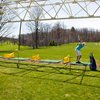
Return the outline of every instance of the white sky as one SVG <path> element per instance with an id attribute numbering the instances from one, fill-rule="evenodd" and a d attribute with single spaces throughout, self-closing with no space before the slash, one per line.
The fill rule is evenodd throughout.
<path id="1" fill-rule="evenodd" d="M 96 29 L 100 30 L 100 18 L 97 19 L 95 18 L 88 19 L 90 18 L 86 19 L 73 19 L 64 21 L 64 23 L 68 26 L 66 27 L 71 28 L 73 26 L 76 28 L 89 28 Z"/>
<path id="2" fill-rule="evenodd" d="M 88 19 L 72 19 L 62 20 L 58 21 L 60 20 L 57 20 L 53 21 L 55 20 L 51 21 L 52 20 L 42 22 L 42 23 L 46 23 L 51 25 L 52 27 L 55 23 L 60 22 L 62 23 L 60 24 L 63 24 L 63 22 L 66 27 L 66 29 L 70 29 L 72 27 L 80 29 L 81 28 L 85 28 L 97 30 L 100 30 L 100 18 L 95 19 L 97 18 L 90 18 L 92 19 L 86 18 Z M 30 32 L 29 31 L 28 28 L 24 25 L 22 27 L 21 34 L 25 34 Z M 17 27 L 16 30 L 10 35 L 15 35 L 17 37 L 19 33 L 19 28 L 17 23 L 16 26 Z"/>
<path id="3" fill-rule="evenodd" d="M 85 19 L 72 19 L 62 20 L 58 21 L 60 20 L 54 20 L 44 21 L 41 23 L 46 23 L 51 25 L 52 27 L 55 23 L 60 22 L 61 24 L 65 23 L 63 24 L 67 27 L 64 28 L 69 29 L 72 27 L 79 29 L 82 28 L 86 28 L 90 29 L 99 30 L 100 32 L 100 18 L 89 18 L 91 19 L 87 18 Z M 14 32 L 9 36 L 13 36 L 13 34 L 16 38 L 18 36 L 19 32 L 19 25 L 17 22 L 16 26 L 16 30 L 14 30 Z M 30 32 L 27 27 L 28 26 L 22 25 L 21 35 L 22 34 L 30 33 Z"/>
<path id="4" fill-rule="evenodd" d="M 87 18 L 83 18 L 85 19 L 73 19 L 59 20 L 54 20 L 56 21 L 53 20 L 43 21 L 43 23 L 47 23 L 51 25 L 52 27 L 55 23 L 60 22 L 61 22 L 61 25 L 63 22 L 66 27 L 66 29 L 70 29 L 71 27 L 78 28 L 86 28 L 91 29 L 100 30 L 100 18 L 89 18 L 91 19 Z M 95 8 L 100 7 L 100 6 L 99 6 L 95 3 L 92 4 L 91 2 L 91 4 L 88 8 L 88 5 L 87 7 L 91 14 L 94 13 Z M 22 28 L 22 34 L 30 33 L 29 32 L 29 31 L 25 25 L 23 25 Z M 19 24 L 16 24 L 16 28 L 17 27 L 13 34 L 12 35 L 14 34 L 15 35 L 17 36 L 19 33 Z M 77 9 L 77 7 L 74 5 L 74 6 L 70 6 L 73 8 L 74 8 L 73 12 L 73 14 L 75 10 L 75 13 L 76 11 L 80 9 Z M 55 2 L 60 1 L 64 1 L 62 0 L 51 0 L 49 1 Z M 60 14 L 60 16 L 65 14 L 62 12 L 58 14 Z M 84 15 L 83 11 L 81 14 L 80 12 L 80 15 Z M 100 9 L 99 12 L 96 14 L 100 14 Z M 59 8 L 57 5 L 56 8 L 57 10 L 57 6 L 59 10 Z M 76 9 L 73 7 L 75 6 L 76 8 Z M 24 17 L 24 13 L 22 13 L 23 15 Z M 47 8 L 46 10 L 48 11 Z M 53 13 L 52 10 L 51 12 Z"/>
<path id="5" fill-rule="evenodd" d="M 70 19 L 62 20 L 58 21 L 60 20 L 51 21 L 53 20 L 45 21 L 42 23 L 47 23 L 51 25 L 52 27 L 55 23 L 60 22 L 61 22 L 61 25 L 63 22 L 67 29 L 70 29 L 71 27 L 80 28 L 86 28 L 91 29 L 100 30 L 100 18 L 89 18 L 91 19 L 87 18 L 85 19 Z"/>

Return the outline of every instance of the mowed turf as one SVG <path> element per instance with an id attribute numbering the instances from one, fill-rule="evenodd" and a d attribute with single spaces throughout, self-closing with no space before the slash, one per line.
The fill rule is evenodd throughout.
<path id="1" fill-rule="evenodd" d="M 41 64 L 33 63 L 33 66 L 29 65 L 20 65 L 20 68 L 17 68 L 16 65 L 17 64 L 3 63 L 1 61 L 0 66 L 0 100 L 76 100 L 99 100 L 100 98 L 100 70 L 98 67 L 98 71 L 90 71 L 88 66 L 87 68 L 84 76 L 84 66 L 72 66 L 72 68 L 73 70 L 65 69 L 70 67 L 62 64 Z M 39 54 L 42 60 L 43 59 L 63 59 L 63 57 L 68 55 L 69 54 L 71 55 L 72 59 L 72 61 L 75 61 L 76 57 L 76 55 L 74 49 L 76 45 L 76 43 L 71 43 L 73 44 L 66 44 L 61 46 L 47 47 L 42 47 L 38 49 L 32 50 L 32 48 L 26 47 L 21 47 L 21 50 L 19 51 L 20 57 L 31 57 L 32 55 Z M 97 46 L 95 43 L 87 43 L 87 45 L 82 49 L 82 53 L 83 55 L 81 60 L 84 61 L 89 61 L 89 53 L 92 52 L 94 53 L 95 58 L 99 65 L 100 61 L 100 57 L 99 55 L 100 47 L 99 43 Z M 16 45 L 10 46 L 8 44 L 8 47 L 4 48 L 6 46 L 2 45 L 0 48 L 0 56 L 3 56 L 3 54 L 8 53 L 13 51 L 18 48 L 17 47 Z M 15 55 L 17 58 L 17 51 Z M 59 68 L 64 68 L 62 69 Z M 82 80 L 82 85 L 81 83 Z M 83 81 L 82 79 L 83 77 Z"/>
<path id="2" fill-rule="evenodd" d="M 24 57 L 28 58 L 32 56 L 33 55 L 39 54 L 42 60 L 43 59 L 64 59 L 62 58 L 68 55 L 69 55 L 71 56 L 73 61 L 76 60 L 75 45 L 76 47 L 77 43 L 70 43 L 68 44 L 67 44 L 59 46 L 53 46 L 49 47 L 51 46 L 45 47 L 41 47 L 38 49 L 32 49 L 31 47 L 27 47 L 23 46 L 19 47 L 22 49 L 19 51 L 19 55 L 20 57 Z M 81 59 L 82 61 L 86 60 L 89 61 L 89 55 L 92 51 L 94 55 L 94 57 L 97 59 L 95 60 L 100 60 L 99 52 L 100 50 L 100 43 L 96 43 L 94 42 L 92 43 L 87 43 L 85 47 L 81 50 L 82 54 L 82 59 Z M 4 44 L 3 46 L 3 43 L 0 47 L 0 56 L 3 56 L 3 54 L 8 53 L 10 53 L 17 50 L 18 49 L 18 45 L 11 45 L 13 44 L 8 45 Z M 17 57 L 17 51 L 15 54 L 15 57 Z"/>

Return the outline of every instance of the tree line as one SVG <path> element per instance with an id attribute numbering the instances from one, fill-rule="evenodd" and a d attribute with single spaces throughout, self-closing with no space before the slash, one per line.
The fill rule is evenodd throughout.
<path id="1" fill-rule="evenodd" d="M 32 33 L 22 34 L 21 35 L 21 39 L 20 37 L 21 43 L 19 44 L 23 45 L 32 46 L 34 48 L 38 48 L 40 46 L 54 46 L 61 45 L 67 43 L 78 42 L 80 38 L 82 41 L 89 42 L 99 42 L 100 40 L 100 31 L 91 29 L 84 28 L 80 29 L 75 29 L 73 26 L 71 29 L 67 29 L 64 24 L 63 26 L 62 24 L 58 22 L 52 27 L 48 24 L 42 24 L 38 27 L 40 28 L 36 30 L 38 30 L 38 34 L 37 35 L 37 31 L 33 31 Z M 36 28 L 38 28 L 37 26 Z"/>

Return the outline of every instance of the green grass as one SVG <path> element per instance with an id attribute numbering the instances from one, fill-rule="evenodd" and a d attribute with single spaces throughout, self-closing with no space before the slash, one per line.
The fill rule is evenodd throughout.
<path id="1" fill-rule="evenodd" d="M 76 57 L 75 51 L 74 49 L 76 45 L 76 43 L 72 43 L 70 44 L 66 44 L 61 46 L 47 47 L 41 47 L 38 49 L 33 49 L 29 47 L 21 46 L 21 50 L 19 52 L 20 57 L 31 57 L 32 55 L 39 54 L 42 60 L 43 59 L 63 59 L 63 57 L 67 56 L 69 53 L 71 56 L 73 61 L 75 61 Z M 87 43 L 87 45 L 81 50 L 82 54 L 82 61 L 89 61 L 89 56 L 90 52 L 93 52 L 95 57 L 97 61 L 100 61 L 99 50 L 100 52 L 100 42 L 97 46 L 96 43 Z M 14 51 L 18 48 L 18 45 L 2 45 L 0 48 L 0 56 L 3 56 L 3 54 L 8 53 Z M 17 57 L 17 52 L 15 56 Z"/>
<path id="2" fill-rule="evenodd" d="M 23 65 L 20 65 L 20 68 L 17 68 L 16 65 L 17 64 L 5 63 L 0 62 L 0 100 L 99 100 L 100 98 L 100 70 L 98 67 L 98 71 L 90 71 L 88 67 L 87 66 L 87 71 L 86 71 L 82 81 L 82 84 L 80 84 L 82 78 L 84 67 L 74 66 L 72 66 L 72 70 L 73 68 L 74 70 L 69 71 L 69 69 L 65 69 L 70 66 L 66 66 L 62 64 L 45 64 L 31 63 L 34 65 L 32 66 L 28 64 L 27 66 Z M 65 45 L 54 47 L 43 47 L 38 49 L 32 50 L 32 48 L 26 47 L 21 47 L 21 51 L 19 51 L 20 56 L 23 57 L 29 57 L 36 54 L 40 54 L 41 58 L 44 59 L 61 59 L 65 56 L 69 54 L 72 56 L 72 60 L 75 61 L 76 56 L 75 53 L 74 48 L 76 44 L 65 44 Z M 83 47 L 82 54 L 83 54 L 82 61 L 89 61 L 89 53 L 92 52 L 94 53 L 95 58 L 98 63 L 100 63 L 100 58 L 99 53 L 100 49 L 100 45 L 95 45 L 95 43 L 87 43 L 86 47 L 84 49 Z M 3 44 L 0 48 L 0 55 L 2 56 L 3 54 L 8 53 L 17 49 L 17 45 L 13 45 L 11 49 L 10 47 L 12 46 L 6 46 L 6 48 Z M 60 69 L 60 68 L 64 68 L 64 69 Z"/>

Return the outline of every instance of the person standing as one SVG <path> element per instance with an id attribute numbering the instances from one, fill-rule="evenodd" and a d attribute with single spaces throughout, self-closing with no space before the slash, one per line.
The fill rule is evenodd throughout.
<path id="1" fill-rule="evenodd" d="M 83 42 L 79 41 L 79 42 L 75 48 L 77 58 L 76 59 L 76 63 L 80 63 L 80 58 L 81 60 L 82 55 L 80 51 L 85 45 L 85 42 Z"/>

